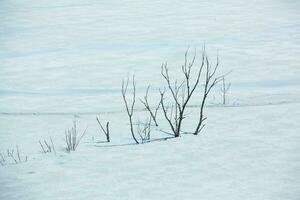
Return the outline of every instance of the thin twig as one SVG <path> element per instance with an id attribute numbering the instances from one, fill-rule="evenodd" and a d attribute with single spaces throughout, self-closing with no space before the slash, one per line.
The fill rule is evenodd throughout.
<path id="1" fill-rule="evenodd" d="M 105 135 L 108 143 L 109 141 L 110 143 L 110 135 L 109 126 L 109 122 L 106 123 L 106 130 L 105 130 L 98 117 L 96 117 L 96 119 L 102 131 Z"/>
<path id="2" fill-rule="evenodd" d="M 146 94 L 144 97 L 144 99 L 140 99 L 141 102 L 149 113 L 152 119 L 156 126 L 158 126 L 158 123 L 156 119 L 157 114 L 161 103 L 159 102 L 155 109 L 155 111 L 153 112 L 149 104 L 148 99 L 148 95 L 150 87 L 150 85 L 147 87 Z"/>

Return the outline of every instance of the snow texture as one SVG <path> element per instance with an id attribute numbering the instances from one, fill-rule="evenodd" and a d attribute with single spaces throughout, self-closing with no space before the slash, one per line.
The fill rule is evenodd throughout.
<path id="1" fill-rule="evenodd" d="M 77 0 L 1 0 L 0 5 L 0 152 L 5 155 L 7 150 L 18 146 L 22 157 L 28 155 L 28 161 L 16 165 L 8 157 L 6 166 L 0 166 L 0 200 L 32 200 L 135 199 L 140 200 L 153 199 L 258 200 L 300 200 L 300 194 L 300 35 L 300 2 L 296 0 L 237 1 L 233 0 L 198 1 L 194 0 L 185 1 L 169 0 L 162 1 L 128 0 L 121 1 Z M 149 94 L 152 105 L 158 101 L 158 88 L 165 87 L 160 72 L 161 63 L 167 61 L 173 78 L 180 78 L 180 67 L 184 60 L 184 52 L 189 46 L 191 53 L 196 47 L 199 56 L 204 43 L 211 62 L 219 55 L 220 61 L 220 74 L 230 72 L 226 79 L 232 85 L 228 95 L 228 103 L 223 106 L 218 86 L 213 90 L 206 106 L 207 125 L 199 136 L 185 134 L 175 139 L 159 140 L 168 136 L 159 130 L 168 130 L 167 124 L 163 123 L 152 131 L 153 142 L 134 146 L 120 92 L 122 79 L 134 74 L 137 82 L 137 97 L 142 98 L 149 83 L 152 87 Z M 75 117 L 81 132 L 88 126 L 87 132 L 76 152 L 66 153 L 64 149 L 64 131 L 71 126 Z M 188 109 L 189 115 L 184 124 L 184 130 L 192 131 L 199 111 L 200 88 Z M 103 122 L 110 121 L 112 143 L 103 143 L 105 139 L 95 119 L 98 114 Z M 52 137 L 57 153 L 42 154 L 38 141 Z M 144 121 L 146 114 L 138 102 L 135 118 L 135 122 Z M 163 121 L 163 116 L 159 114 L 159 121 Z"/>

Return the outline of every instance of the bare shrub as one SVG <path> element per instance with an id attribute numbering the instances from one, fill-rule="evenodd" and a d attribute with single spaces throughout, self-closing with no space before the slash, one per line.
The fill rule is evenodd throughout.
<path id="1" fill-rule="evenodd" d="M 204 126 L 203 123 L 206 119 L 203 115 L 204 107 L 207 97 L 213 87 L 221 80 L 220 77 L 215 77 L 215 74 L 219 65 L 219 60 L 217 57 L 217 61 L 216 66 L 212 67 L 205 52 L 205 49 L 203 49 L 201 60 L 201 65 L 197 68 L 195 72 L 193 71 L 196 57 L 196 49 L 194 54 L 190 60 L 188 57 L 189 50 L 185 51 L 184 62 L 181 68 L 182 72 L 184 78 L 180 81 L 176 80 L 172 82 L 169 74 L 169 70 L 166 63 L 162 64 L 161 70 L 161 74 L 166 82 L 167 84 L 167 90 L 171 95 L 171 101 L 166 103 L 166 89 L 160 91 L 160 102 L 164 116 L 168 123 L 173 133 L 174 137 L 179 137 L 181 132 L 183 120 L 186 118 L 186 109 L 189 102 L 195 91 L 199 85 L 202 74 L 204 74 L 204 93 L 201 102 L 199 121 L 198 120 L 197 126 L 193 134 L 197 135 L 201 131 Z M 196 74 L 196 76 L 192 76 L 192 74 Z"/>
<path id="2" fill-rule="evenodd" d="M 129 103 L 126 97 L 127 93 L 128 86 L 130 81 L 128 77 L 127 78 L 125 82 L 123 79 L 122 84 L 122 95 L 123 99 L 126 109 L 127 114 L 129 119 L 131 135 L 134 140 L 136 144 L 139 144 L 139 142 L 136 137 L 135 134 L 133 126 L 133 119 L 134 109 L 136 98 L 136 85 L 135 80 L 133 75 L 132 82 L 132 89 L 133 87 L 132 96 L 133 96 L 132 98 L 131 105 L 129 105 Z"/>
<path id="3" fill-rule="evenodd" d="M 146 121 L 145 123 L 141 123 L 139 122 L 137 126 L 137 130 L 139 137 L 140 135 L 141 142 L 142 144 L 145 143 L 149 142 L 151 138 L 151 118 L 147 120 Z"/>
<path id="4" fill-rule="evenodd" d="M 156 118 L 160 105 L 160 101 L 158 104 L 154 109 L 154 112 L 152 109 L 149 104 L 148 99 L 148 95 L 150 87 L 150 84 L 147 88 L 146 93 L 143 99 L 140 99 L 141 103 L 143 104 L 145 108 L 149 113 L 152 119 L 155 124 L 155 126 L 158 126 L 158 123 Z"/>
<path id="5" fill-rule="evenodd" d="M 42 151 L 42 152 L 46 154 L 46 153 L 50 153 L 53 152 L 56 156 L 56 152 L 53 141 L 51 137 L 49 137 L 50 142 L 49 144 L 49 140 L 47 143 L 47 140 L 43 140 L 43 141 L 42 143 L 40 139 L 39 142 L 39 143 L 41 147 Z"/>
<path id="6" fill-rule="evenodd" d="M 79 137 L 76 123 L 76 120 L 74 120 L 74 123 L 72 128 L 65 131 L 65 135 L 66 149 L 67 152 L 75 151 L 77 148 L 81 140 L 84 136 L 86 132 L 87 128 L 87 127 Z"/>
<path id="7" fill-rule="evenodd" d="M 7 157 L 11 158 L 15 164 L 22 163 L 22 162 L 26 162 L 27 160 L 27 156 L 23 157 L 21 156 L 18 145 L 16 145 L 16 149 L 7 149 Z M 2 160 L 4 160 L 3 154 L 2 156 L 1 154 Z"/>
<path id="8" fill-rule="evenodd" d="M 167 120 L 175 137 L 180 137 L 181 127 L 182 123 L 185 117 L 185 110 L 189 101 L 193 94 L 199 83 L 202 70 L 204 62 L 202 58 L 202 63 L 199 69 L 194 84 L 191 83 L 191 71 L 194 65 L 196 56 L 196 50 L 194 55 L 190 61 L 188 61 L 188 49 L 185 53 L 185 61 L 182 67 L 182 72 L 185 78 L 178 83 L 178 80 L 175 80 L 174 84 L 172 84 L 169 74 L 169 70 L 166 63 L 162 65 L 161 70 L 161 74 L 165 80 L 167 84 L 168 90 L 171 94 L 172 99 L 171 104 L 167 106 L 165 102 L 165 94 L 166 90 L 160 90 L 162 110 L 166 120 Z M 172 109 L 168 115 L 168 106 Z"/>
<path id="9" fill-rule="evenodd" d="M 96 119 L 103 133 L 105 134 L 107 142 L 110 142 L 110 133 L 109 126 L 109 122 L 106 123 L 106 125 L 105 129 L 100 121 L 100 120 L 97 116 Z"/>

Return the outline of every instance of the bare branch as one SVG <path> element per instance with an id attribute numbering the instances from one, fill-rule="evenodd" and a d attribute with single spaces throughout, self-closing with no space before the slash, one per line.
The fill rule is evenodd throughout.
<path id="1" fill-rule="evenodd" d="M 222 102 L 224 106 L 226 103 L 226 97 L 229 90 L 231 86 L 231 83 L 228 83 L 228 85 L 225 81 L 225 76 L 223 75 L 221 79 L 222 83 L 222 86 L 221 84 L 220 89 L 222 97 Z"/>
<path id="2" fill-rule="evenodd" d="M 149 113 L 156 126 L 158 126 L 158 124 L 156 118 L 160 105 L 160 101 L 158 104 L 155 108 L 155 111 L 153 112 L 149 104 L 148 99 L 148 95 L 150 87 L 150 84 L 147 88 L 146 93 L 143 100 L 141 98 L 140 100 L 142 104 L 143 104 L 145 108 Z"/>
<path id="3" fill-rule="evenodd" d="M 132 102 L 130 108 L 126 97 L 128 85 L 130 80 L 127 77 L 126 83 L 123 79 L 122 86 L 122 95 L 123 99 L 126 109 L 127 113 L 129 118 L 130 126 L 131 133 L 133 138 L 137 145 L 138 144 L 139 144 L 138 140 L 136 139 L 133 127 L 133 121 L 132 117 L 133 117 L 135 101 L 136 97 L 136 85 L 135 80 L 133 75 L 132 82 L 133 91 L 132 94 L 133 95 Z"/>
<path id="4" fill-rule="evenodd" d="M 196 128 L 194 132 L 194 135 L 198 135 L 204 127 L 205 125 L 203 124 L 206 119 L 206 117 L 204 117 L 204 106 L 208 96 L 212 88 L 223 79 L 221 79 L 222 76 L 219 77 L 215 77 L 216 72 L 219 66 L 219 59 L 217 55 L 217 60 L 215 65 L 212 70 L 207 54 L 206 56 L 205 54 L 205 61 L 206 65 L 205 70 L 205 79 L 203 95 L 200 108 L 200 114 L 198 123 Z"/>
<path id="5" fill-rule="evenodd" d="M 164 98 L 165 93 L 165 89 L 164 91 L 159 90 L 161 96 L 160 101 L 164 116 L 165 116 L 165 118 L 169 124 L 171 128 L 173 133 L 175 134 L 176 131 L 173 124 L 171 120 L 172 118 L 169 117 L 167 113 L 168 113 L 167 110 L 167 108 L 164 103 L 165 97 Z"/>

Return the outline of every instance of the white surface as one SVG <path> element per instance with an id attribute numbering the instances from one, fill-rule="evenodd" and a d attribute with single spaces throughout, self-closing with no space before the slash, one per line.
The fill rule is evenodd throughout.
<path id="1" fill-rule="evenodd" d="M 300 198 L 300 148 L 299 124 L 300 108 L 300 26 L 299 1 L 254 1 L 221 0 L 213 1 L 81 1 L 68 1 L 2 0 L 0 7 L 0 152 L 18 145 L 22 153 L 28 155 L 28 162 L 15 165 L 0 166 L 0 199 L 63 199 L 223 199 L 246 199 L 295 200 Z M 183 60 L 183 54 L 188 46 L 200 49 L 205 42 L 211 60 L 219 52 L 221 63 L 220 73 L 232 71 L 228 78 L 232 85 L 227 108 L 220 105 L 221 100 L 216 87 L 207 105 L 208 124 L 201 136 L 184 135 L 180 138 L 143 145 L 126 145 L 132 143 L 120 93 L 121 80 L 128 75 L 136 74 L 138 96 L 142 97 L 148 84 L 154 85 L 150 95 L 156 100 L 158 87 L 163 87 L 160 71 L 160 63 L 168 61 L 174 77 L 178 77 L 177 73 Z M 77 152 L 69 154 L 63 152 L 64 130 L 70 127 L 76 112 L 80 131 L 88 125 L 88 132 Z M 98 142 L 104 140 L 98 129 L 95 119 L 96 113 L 103 113 L 102 118 L 112 123 L 112 146 Z M 41 154 L 38 140 L 52 136 L 59 156 Z M 198 108 L 193 108 L 184 129 L 191 131 Z M 165 137 L 158 131 L 153 131 L 153 138 Z M 144 118 L 144 112 L 137 112 L 136 120 Z M 191 104 L 199 105 L 196 97 Z"/>
<path id="2" fill-rule="evenodd" d="M 260 86 L 271 85 L 299 86 L 300 75 L 300 48 L 299 1 L 245 1 L 230 0 L 208 1 L 100 1 L 91 0 L 59 1 L 48 0 L 42 1 L 35 0 L 21 1 L 9 1 L 5 0 L 0 2 L 0 61 L 1 65 L 0 78 L 1 88 L 0 111 L 5 112 L 43 112 L 74 111 L 82 112 L 95 110 L 100 111 L 111 109 L 120 109 L 119 102 L 116 98 L 107 97 L 107 93 L 112 93 L 119 96 L 121 80 L 129 74 L 135 74 L 141 92 L 150 83 L 157 88 L 161 85 L 160 66 L 162 62 L 169 61 L 170 67 L 180 69 L 183 59 L 183 53 L 188 46 L 197 47 L 199 52 L 205 42 L 212 61 L 219 50 L 221 65 L 220 72 L 227 72 L 232 71 L 230 79 L 236 89 L 250 84 Z M 241 88 L 241 93 L 246 90 Z"/>
<path id="3" fill-rule="evenodd" d="M 300 144 L 299 129 L 299 104 L 282 105 L 244 107 L 208 108 L 209 118 L 207 127 L 201 135 L 197 136 L 185 135 L 180 138 L 140 145 L 125 145 L 133 142 L 130 138 L 128 126 L 118 121 L 125 119 L 125 115 L 116 114 L 105 116 L 113 126 L 111 138 L 117 146 L 106 147 L 105 144 L 95 142 L 104 140 L 103 136 L 96 132 L 96 123 L 93 117 L 83 117 L 78 120 L 80 131 L 85 127 L 81 124 L 89 124 L 89 130 L 77 152 L 69 154 L 65 153 L 59 148 L 63 146 L 63 125 L 70 125 L 70 117 L 36 117 L 30 120 L 26 118 L 5 118 L 9 123 L 18 120 L 19 126 L 26 127 L 27 132 L 12 141 L 5 141 L 5 147 L 18 141 L 23 154 L 28 154 L 29 158 L 28 162 L 16 165 L 8 165 L 0 168 L 1 199 L 128 199 L 240 199 L 268 199 L 273 200 L 280 199 L 299 199 L 299 177 L 300 163 L 299 148 Z M 37 140 L 46 136 L 48 130 L 51 134 L 56 146 L 59 151 L 58 156 L 41 154 Z M 154 137 L 158 136 L 159 132 L 153 132 Z M 14 128 L 10 134 L 16 134 Z M 192 127 L 189 123 L 184 127 Z M 91 140 L 94 135 L 95 141 Z"/>

